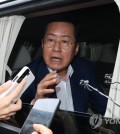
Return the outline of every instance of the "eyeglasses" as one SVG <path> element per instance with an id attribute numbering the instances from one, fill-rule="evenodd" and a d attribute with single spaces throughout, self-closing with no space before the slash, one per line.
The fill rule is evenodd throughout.
<path id="1" fill-rule="evenodd" d="M 66 40 L 63 40 L 57 41 L 53 39 L 49 38 L 45 38 L 44 40 L 45 44 L 48 48 L 53 48 L 54 44 L 55 45 L 58 41 L 61 47 L 62 48 L 66 50 L 66 49 L 70 48 L 71 45 L 72 47 L 73 42 L 70 42 Z"/>

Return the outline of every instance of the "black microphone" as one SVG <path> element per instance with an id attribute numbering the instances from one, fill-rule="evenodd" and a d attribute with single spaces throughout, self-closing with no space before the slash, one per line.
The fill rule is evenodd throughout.
<path id="1" fill-rule="evenodd" d="M 82 87 L 83 85 L 85 89 L 86 88 L 90 91 L 94 90 L 95 91 L 97 92 L 108 99 L 109 99 L 115 104 L 120 107 L 120 104 L 119 104 L 110 97 L 104 94 L 96 88 L 92 87 L 89 83 L 89 80 L 80 80 L 80 84 Z"/>

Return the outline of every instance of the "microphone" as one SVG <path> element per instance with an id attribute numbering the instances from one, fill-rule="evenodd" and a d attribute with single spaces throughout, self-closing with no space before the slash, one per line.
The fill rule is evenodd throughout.
<path id="1" fill-rule="evenodd" d="M 89 84 L 89 80 L 80 80 L 80 83 L 79 83 L 82 87 L 83 85 L 85 89 L 86 88 L 90 91 L 94 90 L 95 91 L 102 95 L 103 96 L 110 100 L 115 104 L 120 107 L 120 104 L 119 104 L 110 97 L 104 94 L 96 88 L 95 88 Z"/>
<path id="2" fill-rule="evenodd" d="M 86 88 L 91 91 L 92 90 L 88 87 L 89 81 L 90 80 L 80 80 L 80 84 L 82 87 L 83 85 L 85 89 Z"/>
<path id="3" fill-rule="evenodd" d="M 83 85 L 84 86 L 88 84 L 90 82 L 87 80 L 80 80 L 80 85 Z"/>

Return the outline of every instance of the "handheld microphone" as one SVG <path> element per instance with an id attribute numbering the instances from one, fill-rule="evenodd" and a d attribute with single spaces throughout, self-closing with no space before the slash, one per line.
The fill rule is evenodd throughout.
<path id="1" fill-rule="evenodd" d="M 85 89 L 86 88 L 90 91 L 94 90 L 95 91 L 97 92 L 108 99 L 109 99 L 115 104 L 120 107 L 120 104 L 119 104 L 110 97 L 104 94 L 96 88 L 92 87 L 89 83 L 89 80 L 80 80 L 80 84 L 82 87 L 83 85 Z"/>

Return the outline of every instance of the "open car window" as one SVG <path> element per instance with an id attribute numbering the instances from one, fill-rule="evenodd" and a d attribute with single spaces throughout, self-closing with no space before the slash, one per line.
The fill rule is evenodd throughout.
<path id="1" fill-rule="evenodd" d="M 86 0 L 69 0 L 71 1 L 63 0 L 59 1 L 51 0 L 43 1 L 45 0 L 34 0 L 36 1 L 28 0 L 24 1 L 20 0 L 8 1 L 0 3 L 0 17 L 12 15 L 16 14 L 17 15 L 22 15 L 26 17 L 17 39 L 14 47 L 10 56 L 8 63 L 13 72 L 21 68 L 25 65 L 39 57 L 42 53 L 41 42 L 44 23 L 48 20 L 55 17 L 61 16 L 70 18 L 71 16 L 75 20 L 79 21 L 80 25 L 80 51 L 79 56 L 85 58 L 93 63 L 97 79 L 104 90 L 105 94 L 108 95 L 110 88 L 110 84 L 105 82 L 105 75 L 108 74 L 112 75 L 113 73 L 119 43 L 120 33 L 120 15 L 116 3 L 112 0 L 90 0 L 92 1 Z M 93 121 L 90 117 L 94 114 L 90 107 L 87 113 L 70 112 L 59 110 L 57 112 L 51 127 L 55 134 L 60 134 L 58 133 L 67 134 L 83 134 L 88 133 L 92 134 L 96 133 L 109 134 L 115 134 L 113 133 L 119 134 L 119 119 L 116 124 L 115 120 L 107 120 L 107 118 L 102 117 L 102 121 L 98 122 L 101 117 L 97 116 L 93 117 Z M 26 116 L 21 117 L 22 113 L 17 113 L 16 119 L 18 124 L 19 124 L 19 128 L 22 126 Z M 25 115 L 29 112 L 29 107 L 21 109 L 25 111 Z M 18 133 L 19 129 L 18 129 L 17 129 L 15 133 Z M 6 80 L 10 78 L 6 76 Z M 98 125 L 97 129 L 95 127 Z M 3 132 L 7 129 L 5 128 Z M 9 129 L 8 132 L 10 134 Z"/>

